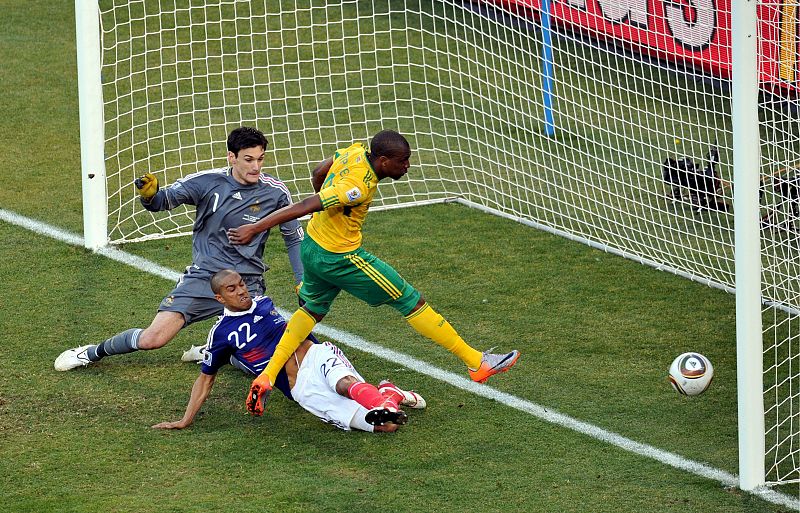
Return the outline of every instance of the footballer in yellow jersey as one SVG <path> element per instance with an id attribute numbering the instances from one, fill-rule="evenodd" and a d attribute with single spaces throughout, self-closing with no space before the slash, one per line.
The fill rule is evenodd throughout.
<path id="1" fill-rule="evenodd" d="M 331 252 L 340 253 L 354 250 L 360 247 L 362 238 L 361 228 L 376 191 L 379 180 L 372 167 L 366 147 L 361 143 L 355 143 L 349 147 L 336 152 L 322 184 L 319 196 L 324 210 L 314 213 L 306 231 L 321 247 Z"/>
<path id="2" fill-rule="evenodd" d="M 290 356 L 327 313 L 335 298 L 342 289 L 373 306 L 388 304 L 400 312 L 415 330 L 459 357 L 467 367 L 470 377 L 481 384 L 495 374 L 507 371 L 515 364 L 520 354 L 517 350 L 502 354 L 478 351 L 467 344 L 446 320 L 429 305 L 418 291 L 408 283 L 389 265 L 363 249 L 361 227 L 380 180 L 385 178 L 400 179 L 409 171 L 411 152 L 409 143 L 400 133 L 385 129 L 374 136 L 368 150 L 363 144 L 357 143 L 336 152 L 334 156 L 320 163 L 312 173 L 312 183 L 317 194 L 281 209 L 252 224 L 228 230 L 229 241 L 234 244 L 245 244 L 256 235 L 280 223 L 314 213 L 301 248 L 301 257 L 304 267 L 303 282 L 298 294 L 305 304 L 293 314 L 267 367 L 253 382 L 247 401 L 247 410 L 257 415 L 263 414 L 264 401 L 276 380 L 277 375 Z"/>

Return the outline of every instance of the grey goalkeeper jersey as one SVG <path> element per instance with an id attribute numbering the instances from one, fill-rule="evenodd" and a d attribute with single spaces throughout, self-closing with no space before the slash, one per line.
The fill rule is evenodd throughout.
<path id="1" fill-rule="evenodd" d="M 256 235 L 250 243 L 245 245 L 234 245 L 229 242 L 226 233 L 228 229 L 255 222 L 278 209 L 291 204 L 290 192 L 283 182 L 263 172 L 255 185 L 240 184 L 233 178 L 230 167 L 191 174 L 160 190 L 149 202 L 142 199 L 142 205 L 148 210 L 153 212 L 172 209 L 183 204 L 196 205 L 196 214 L 193 230 L 193 275 L 198 272 L 212 274 L 222 269 L 234 269 L 241 274 L 261 274 L 270 268 L 262 261 L 265 244 L 269 236 L 269 230 Z M 296 281 L 302 280 L 303 269 L 299 254 L 300 244 L 304 236 L 302 227 L 296 219 L 280 225 L 280 230 L 285 242 Z"/>

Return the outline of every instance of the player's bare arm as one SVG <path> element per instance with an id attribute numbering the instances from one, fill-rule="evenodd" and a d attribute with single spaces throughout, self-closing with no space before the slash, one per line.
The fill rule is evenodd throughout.
<path id="1" fill-rule="evenodd" d="M 298 203 L 293 204 L 280 209 L 272 213 L 255 223 L 243 225 L 239 227 L 227 230 L 227 235 L 230 242 L 234 244 L 248 244 L 256 234 L 263 232 L 279 224 L 295 219 L 297 219 L 305 215 L 322 210 L 322 203 L 317 193 Z"/>
<path id="2" fill-rule="evenodd" d="M 183 418 L 177 421 L 168 422 L 162 422 L 151 427 L 158 429 L 182 429 L 191 425 L 197 413 L 208 397 L 213 386 L 216 376 L 203 373 L 200 373 L 192 388 L 190 398 Z"/>
<path id="3" fill-rule="evenodd" d="M 321 162 L 315 168 L 312 172 L 312 176 L 311 180 L 314 191 L 318 193 L 321 189 L 325 179 L 334 161 L 332 157 Z"/>

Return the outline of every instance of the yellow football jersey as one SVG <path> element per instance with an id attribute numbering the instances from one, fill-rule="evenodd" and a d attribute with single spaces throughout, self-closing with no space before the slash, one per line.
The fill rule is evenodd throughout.
<path id="1" fill-rule="evenodd" d="M 367 148 L 361 143 L 356 143 L 347 148 L 339 150 L 334 154 L 334 161 L 324 181 L 319 194 L 324 210 L 314 213 L 307 227 L 307 234 L 316 242 L 326 250 L 337 253 L 352 251 L 360 247 L 362 239 L 361 227 L 377 189 L 378 179 L 367 158 Z"/>

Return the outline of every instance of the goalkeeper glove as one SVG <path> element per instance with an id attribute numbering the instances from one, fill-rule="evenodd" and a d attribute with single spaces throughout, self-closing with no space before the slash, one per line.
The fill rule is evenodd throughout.
<path id="1" fill-rule="evenodd" d="M 246 407 L 249 412 L 256 416 L 262 416 L 265 409 L 265 403 L 272 391 L 272 387 L 266 374 L 261 374 L 252 382 L 246 401 Z"/>
<path id="2" fill-rule="evenodd" d="M 147 173 L 134 181 L 135 185 L 139 194 L 143 200 L 148 201 L 154 197 L 158 191 L 159 187 L 158 180 L 154 174 Z"/>

